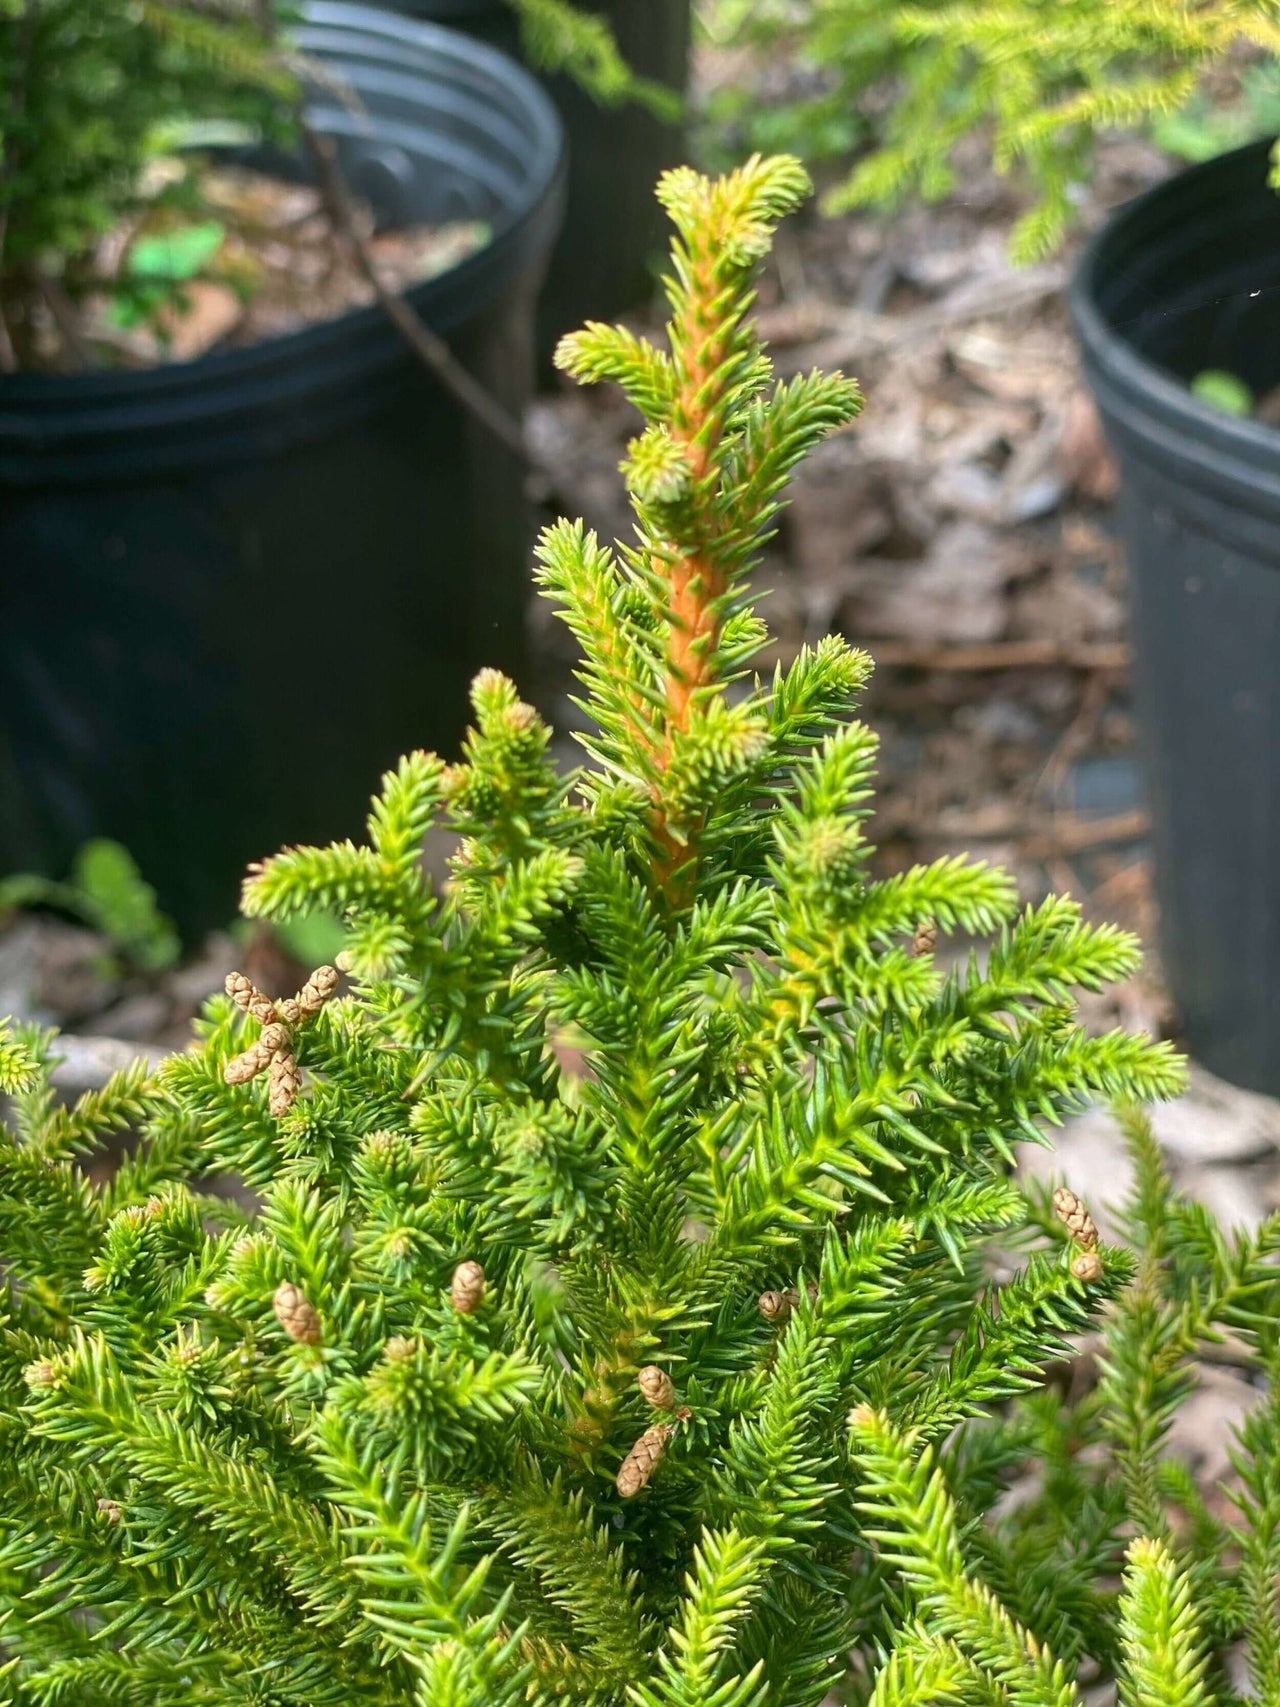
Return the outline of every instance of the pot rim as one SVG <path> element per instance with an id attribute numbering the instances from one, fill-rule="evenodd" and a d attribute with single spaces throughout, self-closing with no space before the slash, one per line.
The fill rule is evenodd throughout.
<path id="1" fill-rule="evenodd" d="M 1280 427 L 1228 414 L 1197 398 L 1189 388 L 1135 348 L 1096 303 L 1099 278 L 1114 245 L 1144 225 L 1156 226 L 1170 213 L 1185 221 L 1187 209 L 1179 207 L 1189 193 L 1214 199 L 1212 187 L 1225 165 L 1257 156 L 1260 176 L 1272 142 L 1263 139 L 1190 166 L 1120 205 L 1084 247 L 1070 281 L 1067 299 L 1087 367 L 1113 387 L 1121 400 L 1146 417 L 1157 416 L 1162 430 L 1156 435 L 1169 441 L 1184 439 L 1199 450 L 1212 475 L 1221 459 L 1232 458 L 1262 472 L 1274 472 L 1280 462 Z"/>

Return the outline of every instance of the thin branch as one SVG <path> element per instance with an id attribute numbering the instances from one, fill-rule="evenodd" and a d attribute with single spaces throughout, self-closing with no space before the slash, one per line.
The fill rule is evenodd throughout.
<path id="1" fill-rule="evenodd" d="M 986 841 L 1016 839 L 1029 857 L 1082 852 L 1093 848 L 1141 840 L 1150 833 L 1149 813 L 1141 806 L 1102 816 L 1087 816 L 1068 813 L 1045 815 L 1029 813 L 1015 804 L 1001 803 L 970 813 L 958 812 L 936 820 L 903 827 L 914 841 L 973 844 Z"/>
<path id="2" fill-rule="evenodd" d="M 877 666 L 951 672 L 976 673 L 1025 668 L 1062 668 L 1084 672 L 1123 671 L 1129 667 L 1131 652 L 1127 644 L 1120 642 L 1091 642 L 1071 643 L 1048 639 L 1029 639 L 956 646 L 869 641 Z"/>
<path id="3" fill-rule="evenodd" d="M 388 320 L 426 367 L 452 395 L 527 465 L 533 461 L 521 424 L 454 357 L 446 342 L 428 327 L 405 298 L 385 285 L 376 260 L 358 226 L 353 205 L 332 138 L 314 130 L 301 109 L 298 115 L 301 134 L 315 164 L 323 205 L 335 238 L 366 281 Z M 272 0 L 250 0 L 259 30 L 269 43 L 279 38 Z"/>
<path id="4" fill-rule="evenodd" d="M 75 306 L 59 281 L 44 273 L 38 265 L 32 264 L 26 269 L 28 277 L 48 309 L 66 350 L 80 368 L 97 369 L 101 364 L 91 345 L 84 336 Z"/>
<path id="5" fill-rule="evenodd" d="M 350 194 L 340 168 L 332 139 L 313 130 L 304 120 L 303 135 L 316 164 L 321 194 L 332 230 L 372 290 L 380 307 L 402 338 L 445 388 L 505 445 L 527 463 L 532 461 L 521 425 L 454 356 L 446 343 L 422 319 L 403 297 L 386 286 L 380 274 L 377 261 L 357 225 Z"/>
<path id="6" fill-rule="evenodd" d="M 10 374 L 18 372 L 18 362 L 4 309 L 3 293 L 0 289 L 0 371 Z M 8 205 L 0 208 L 0 282 L 4 275 L 4 259 L 8 227 Z"/>

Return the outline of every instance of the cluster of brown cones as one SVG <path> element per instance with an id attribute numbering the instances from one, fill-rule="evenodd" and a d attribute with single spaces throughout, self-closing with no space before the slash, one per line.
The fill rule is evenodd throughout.
<path id="1" fill-rule="evenodd" d="M 340 976 L 333 966 L 323 966 L 314 971 L 296 996 L 275 1001 L 261 992 L 244 973 L 232 972 L 226 977 L 225 990 L 239 1008 L 259 1021 L 263 1029 L 256 1044 L 227 1062 L 223 1074 L 229 1084 L 247 1083 L 265 1070 L 269 1075 L 268 1105 L 271 1115 L 277 1118 L 287 1113 L 296 1099 L 301 1083 L 296 1051 L 296 1032 L 300 1025 L 319 1011 L 335 992 Z"/>
<path id="2" fill-rule="evenodd" d="M 1099 1237 L 1097 1227 L 1083 1202 L 1076 1193 L 1064 1186 L 1057 1189 L 1053 1195 L 1053 1206 L 1058 1219 L 1062 1222 L 1078 1250 L 1070 1265 L 1073 1276 L 1085 1283 L 1095 1283 L 1102 1278 L 1103 1270 L 1102 1260 L 1098 1251 Z"/>
<path id="3" fill-rule="evenodd" d="M 687 1422 L 692 1414 L 687 1407 L 679 1406 L 675 1385 L 666 1370 L 650 1364 L 638 1371 L 637 1384 L 647 1403 L 655 1409 L 675 1411 L 677 1421 L 659 1421 L 647 1428 L 632 1446 L 617 1473 L 616 1488 L 621 1498 L 632 1498 L 646 1487 L 662 1460 L 679 1423 Z"/>

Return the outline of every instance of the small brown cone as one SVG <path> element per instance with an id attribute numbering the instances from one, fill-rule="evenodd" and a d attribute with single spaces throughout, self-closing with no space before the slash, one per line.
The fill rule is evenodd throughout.
<path id="1" fill-rule="evenodd" d="M 668 1410 L 674 1407 L 676 1400 L 676 1392 L 670 1376 L 665 1370 L 657 1366 L 651 1365 L 640 1369 L 637 1378 L 637 1385 L 648 1404 L 657 1409 Z"/>
<path id="2" fill-rule="evenodd" d="M 312 1015 L 330 999 L 337 987 L 340 976 L 334 967 L 326 965 L 315 970 L 297 996 L 296 1002 L 304 1015 Z"/>
<path id="3" fill-rule="evenodd" d="M 919 922 L 916 927 L 913 939 L 913 954 L 918 957 L 932 953 L 936 950 L 939 932 L 936 920 L 929 918 Z"/>
<path id="4" fill-rule="evenodd" d="M 484 1270 L 478 1262 L 469 1260 L 458 1264 L 453 1273 L 450 1290 L 450 1297 L 454 1309 L 463 1314 L 473 1313 L 479 1306 L 483 1298 L 486 1284 Z"/>
<path id="5" fill-rule="evenodd" d="M 663 1422 L 652 1425 L 635 1443 L 620 1467 L 616 1479 L 616 1489 L 623 1499 L 632 1498 L 647 1486 L 663 1457 L 674 1430 L 672 1424 Z"/>
<path id="6" fill-rule="evenodd" d="M 1066 1228 L 1072 1239 L 1086 1251 L 1095 1250 L 1099 1242 L 1098 1230 L 1082 1200 L 1075 1192 L 1064 1186 L 1056 1189 L 1053 1195 L 1053 1207 L 1056 1215 Z"/>
<path id="7" fill-rule="evenodd" d="M 115 1525 L 120 1524 L 122 1517 L 122 1509 L 118 1502 L 109 1498 L 99 1497 L 96 1502 L 96 1507 L 98 1511 L 110 1524 Z"/>
<path id="8" fill-rule="evenodd" d="M 301 1081 L 296 1059 L 290 1050 L 282 1049 L 271 1056 L 268 1102 L 269 1112 L 274 1117 L 279 1118 L 287 1114 L 297 1097 Z"/>
<path id="9" fill-rule="evenodd" d="M 251 1080 L 271 1064 L 273 1051 L 259 1041 L 249 1049 L 227 1061 L 222 1074 L 226 1082 L 233 1085 L 245 1083 Z"/>
<path id="10" fill-rule="evenodd" d="M 1102 1260 L 1096 1249 L 1085 1249 L 1072 1259 L 1070 1266 L 1072 1275 L 1078 1280 L 1087 1284 L 1094 1284 L 1102 1280 L 1104 1270 Z"/>
<path id="11" fill-rule="evenodd" d="M 224 987 L 226 992 L 240 1009 L 256 1018 L 264 1025 L 272 1023 L 276 1018 L 275 1003 L 255 986 L 248 976 L 240 972 L 233 971 L 227 975 Z"/>
<path id="12" fill-rule="evenodd" d="M 767 1321 L 774 1322 L 784 1317 L 789 1312 L 789 1305 L 785 1294 L 770 1290 L 762 1293 L 758 1300 L 758 1308 L 760 1313 Z"/>
<path id="13" fill-rule="evenodd" d="M 310 1345 L 319 1345 L 322 1341 L 322 1330 L 319 1316 L 314 1307 L 296 1285 L 286 1280 L 281 1283 L 273 1296 L 273 1310 L 283 1330 L 294 1342 Z"/>

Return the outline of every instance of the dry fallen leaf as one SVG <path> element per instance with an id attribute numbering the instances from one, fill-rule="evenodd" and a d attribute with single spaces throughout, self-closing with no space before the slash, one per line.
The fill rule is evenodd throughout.
<path id="1" fill-rule="evenodd" d="M 182 311 L 170 310 L 162 318 L 162 325 L 168 336 L 169 356 L 176 361 L 187 361 L 205 354 L 231 334 L 240 324 L 244 315 L 244 305 L 239 296 L 228 286 L 211 281 L 197 280 L 184 287 L 185 306 Z"/>
<path id="2" fill-rule="evenodd" d="M 1068 399 L 1059 450 L 1060 471 L 1069 490 L 1092 502 L 1111 502 L 1118 489 L 1118 474 L 1115 463 L 1105 442 L 1096 408 L 1086 392 L 1076 388 Z"/>

